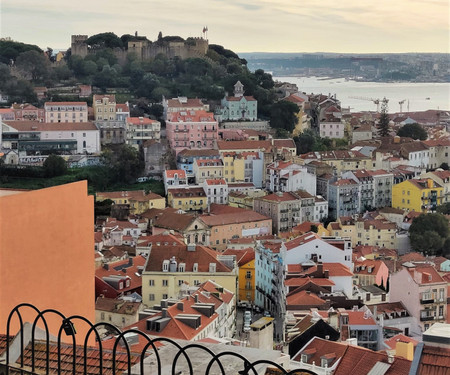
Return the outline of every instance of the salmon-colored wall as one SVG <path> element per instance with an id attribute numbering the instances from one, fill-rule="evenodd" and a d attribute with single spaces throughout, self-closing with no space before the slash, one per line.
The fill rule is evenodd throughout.
<path id="1" fill-rule="evenodd" d="M 87 181 L 82 181 L 74 183 L 33 191 L 0 197 L 0 333 L 6 333 L 6 324 L 9 312 L 17 305 L 24 302 L 30 303 L 42 310 L 50 308 L 57 309 L 67 316 L 78 314 L 84 316 L 95 324 L 94 274 L 95 276 L 93 226 L 94 222 L 93 197 L 87 195 Z M 46 316 L 52 334 L 57 335 L 61 320 L 52 314 Z M 33 321 L 35 316 L 28 307 L 21 310 L 25 321 Z M 78 342 L 87 328 L 85 324 L 75 323 Z M 15 334 L 19 328 L 18 319 L 14 318 L 11 332 Z M 63 334 L 63 340 L 69 339 Z"/>

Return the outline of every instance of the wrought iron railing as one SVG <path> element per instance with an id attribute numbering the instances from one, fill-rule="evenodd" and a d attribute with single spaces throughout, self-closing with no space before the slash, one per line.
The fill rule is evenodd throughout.
<path id="1" fill-rule="evenodd" d="M 184 358 L 190 375 L 194 375 L 195 361 L 200 360 L 198 355 L 188 355 L 188 351 L 192 353 L 193 348 L 207 353 L 211 357 L 207 363 L 203 361 L 205 375 L 213 374 L 212 369 L 216 365 L 214 373 L 226 375 L 224 364 L 234 363 L 238 360 L 242 361 L 242 369 L 237 371 L 238 374 L 259 374 L 258 369 L 270 367 L 272 371 L 281 374 L 316 374 L 312 371 L 305 369 L 286 370 L 279 364 L 270 360 L 262 359 L 251 362 L 241 354 L 230 350 L 217 353 L 205 346 L 194 342 L 184 346 L 171 339 L 161 337 L 151 338 L 146 334 L 136 329 L 130 329 L 123 332 L 115 326 L 106 322 L 93 324 L 87 319 L 79 315 L 66 316 L 55 309 L 48 309 L 41 311 L 33 305 L 28 303 L 23 303 L 16 306 L 10 313 L 7 319 L 5 361 L 0 362 L 0 375 L 21 374 L 93 374 L 92 370 L 88 371 L 88 349 L 94 349 L 98 351 L 98 374 L 141 374 L 148 373 L 162 375 L 163 366 L 158 348 L 161 344 L 174 346 L 176 350 L 173 359 L 168 359 L 171 364 L 171 374 L 182 374 L 179 369 L 180 357 Z M 11 321 L 16 314 L 19 321 L 20 331 L 20 354 L 17 360 L 11 361 L 10 348 L 11 342 Z M 32 309 L 36 314 L 31 330 L 31 340 L 25 346 L 24 333 L 24 322 L 20 310 L 27 308 Z M 40 320 L 43 324 L 45 335 L 45 351 L 44 366 L 41 357 L 38 365 L 35 347 L 38 342 L 36 338 L 36 328 Z M 62 347 L 68 344 L 62 343 L 62 332 L 72 338 L 71 361 L 71 369 L 62 368 Z M 56 342 L 50 341 L 50 334 L 46 316 L 51 314 L 59 316 L 61 320 Z M 83 354 L 80 361 L 74 325 L 74 321 L 84 322 L 89 328 L 86 334 L 81 337 Z M 99 328 L 103 326 L 115 333 L 113 349 L 107 352 L 104 348 Z M 132 334 L 141 337 L 145 343 L 139 353 L 132 352 L 126 336 Z M 156 370 L 150 371 L 150 367 L 145 365 L 144 361 L 148 354 L 153 354 L 156 361 Z M 57 353 L 56 368 L 51 367 L 50 352 L 51 344 L 57 346 Z M 119 369 L 117 363 L 117 356 L 126 354 L 125 368 Z M 97 346 L 89 347 L 90 337 L 94 334 Z M 25 351 L 31 351 L 27 366 L 25 363 Z M 119 344 L 125 347 L 125 353 L 118 351 Z M 106 360 L 103 355 L 109 353 L 108 362 L 110 366 L 105 365 Z M 69 358 L 66 351 L 63 358 Z M 133 354 L 134 361 L 131 360 Z M 233 369 L 233 374 L 237 373 Z"/>

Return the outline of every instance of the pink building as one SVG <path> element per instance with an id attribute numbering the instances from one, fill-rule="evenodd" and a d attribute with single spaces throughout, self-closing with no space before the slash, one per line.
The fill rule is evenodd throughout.
<path id="1" fill-rule="evenodd" d="M 437 322 L 445 323 L 447 314 L 447 282 L 443 279 L 432 265 L 426 264 L 417 265 L 409 262 L 403 264 L 403 268 L 398 272 L 391 275 L 390 284 L 390 301 L 395 302 L 399 301 L 402 302 L 411 315 L 419 321 L 423 331 L 427 330 L 431 325 Z"/>
<path id="2" fill-rule="evenodd" d="M 205 110 L 190 110 L 188 111 L 183 111 L 168 113 L 168 118 L 166 124 L 166 134 L 170 145 L 177 153 L 184 149 L 211 149 L 215 147 L 218 136 L 218 124 L 214 117 L 213 113 L 206 112 Z"/>

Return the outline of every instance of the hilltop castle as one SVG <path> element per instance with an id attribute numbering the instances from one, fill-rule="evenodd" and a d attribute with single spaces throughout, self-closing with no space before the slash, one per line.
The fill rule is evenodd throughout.
<path id="1" fill-rule="evenodd" d="M 140 60 L 146 60 L 151 59 L 159 54 L 163 54 L 169 58 L 179 57 L 183 59 L 195 57 L 204 57 L 208 49 L 208 40 L 201 38 L 189 38 L 184 41 L 160 41 L 152 42 L 142 37 L 129 39 L 126 49 L 117 47 L 113 50 L 120 63 L 125 63 L 128 54 L 134 53 Z M 91 53 L 95 53 L 95 50 L 89 48 L 86 42 L 89 37 L 86 35 L 71 35 L 71 51 L 72 55 L 76 55 L 84 57 Z"/>

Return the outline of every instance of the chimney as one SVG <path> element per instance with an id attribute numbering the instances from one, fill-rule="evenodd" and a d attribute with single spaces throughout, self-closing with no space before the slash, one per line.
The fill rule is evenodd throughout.
<path id="1" fill-rule="evenodd" d="M 109 265 L 105 263 L 104 265 L 103 263 L 103 267 L 105 270 L 109 270 Z"/>
<path id="2" fill-rule="evenodd" d="M 177 305 L 177 309 L 181 311 L 184 311 L 184 303 L 182 302 L 178 302 Z"/>
<path id="3" fill-rule="evenodd" d="M 162 317 L 165 318 L 167 317 L 167 308 L 163 308 L 162 311 Z"/>
<path id="4" fill-rule="evenodd" d="M 319 277 L 322 276 L 323 276 L 323 263 L 321 262 L 320 261 L 317 265 L 317 272 Z"/>
<path id="5" fill-rule="evenodd" d="M 329 276 L 329 270 L 325 270 L 323 274 L 324 278 L 327 278 L 328 280 Z"/>

